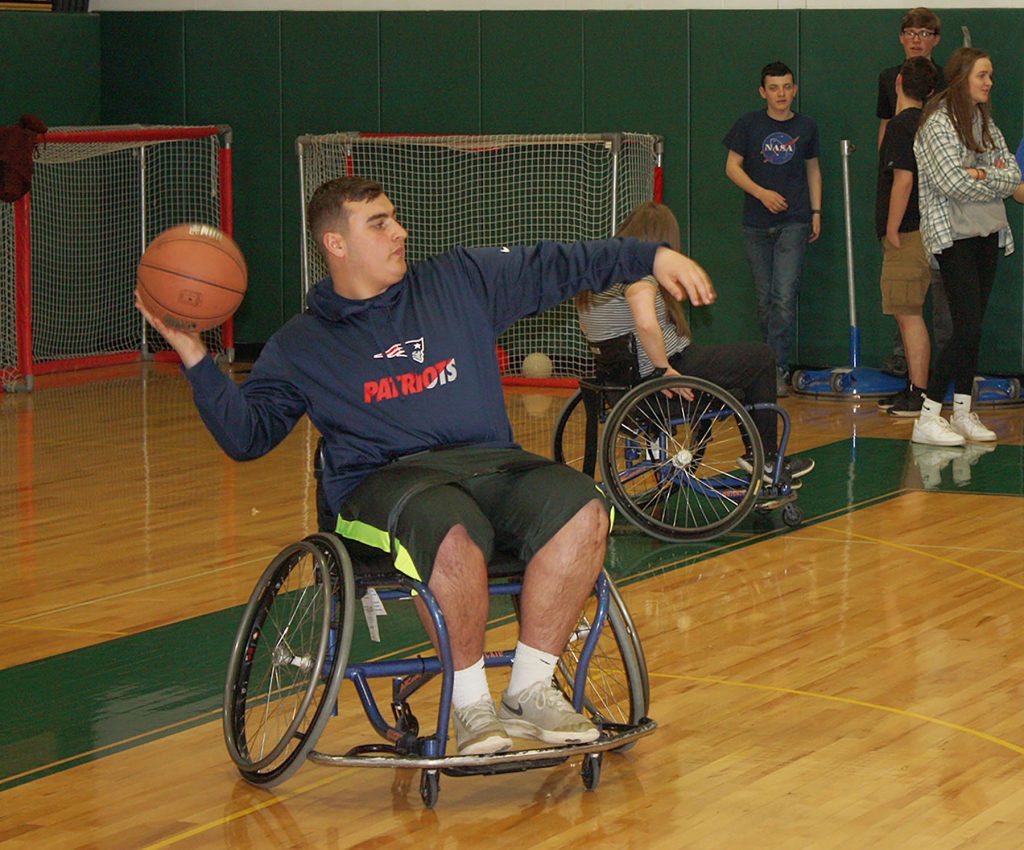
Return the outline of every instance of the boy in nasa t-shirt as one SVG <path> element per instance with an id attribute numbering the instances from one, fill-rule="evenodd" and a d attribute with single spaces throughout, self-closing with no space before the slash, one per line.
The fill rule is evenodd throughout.
<path id="1" fill-rule="evenodd" d="M 788 394 L 788 369 L 795 336 L 800 279 L 807 245 L 820 236 L 822 183 L 818 159 L 819 140 L 816 122 L 791 110 L 798 89 L 791 69 L 777 61 L 762 68 L 760 94 L 767 104 L 767 109 L 747 113 L 733 125 L 723 142 L 729 150 L 725 174 L 746 193 L 743 217 L 744 240 L 756 291 L 759 324 L 764 341 L 773 349 L 777 362 L 779 395 Z"/>

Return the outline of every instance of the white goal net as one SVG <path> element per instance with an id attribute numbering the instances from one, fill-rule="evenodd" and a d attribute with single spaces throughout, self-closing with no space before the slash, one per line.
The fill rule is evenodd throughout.
<path id="1" fill-rule="evenodd" d="M 223 128 L 133 127 L 108 128 L 52 128 L 36 148 L 31 194 L 17 203 L 28 203 L 28 238 L 8 222 L 8 209 L 0 221 L 4 265 L 0 309 L 4 319 L 0 366 L 5 384 L 48 372 L 121 362 L 168 348 L 160 336 L 148 328 L 134 307 L 137 263 L 147 244 L 166 228 L 190 221 L 222 226 L 223 211 L 230 208 L 230 187 L 222 178 L 221 155 L 228 138 Z M 18 263 L 30 269 L 29 299 L 15 297 L 13 267 Z M 225 349 L 224 333 L 219 328 L 206 334 L 211 349 L 218 353 Z M 30 363 L 17 362 L 18 335 L 30 339 Z"/>
<path id="2" fill-rule="evenodd" d="M 414 262 L 459 246 L 523 245 L 542 240 L 571 241 L 608 238 L 635 204 L 654 198 L 656 170 L 660 166 L 661 138 L 653 135 L 622 133 L 592 135 L 382 136 L 342 133 L 301 137 L 297 142 L 304 207 L 317 187 L 327 180 L 353 174 L 380 182 L 395 205 L 399 219 L 408 231 L 407 257 Z M 517 376 L 527 355 L 540 351 L 552 359 L 554 377 L 592 376 L 592 362 L 571 303 L 566 303 L 535 317 L 524 318 L 498 340 L 508 358 L 508 372 Z M 307 236 L 303 214 L 303 294 L 328 272 L 311 239 Z"/>

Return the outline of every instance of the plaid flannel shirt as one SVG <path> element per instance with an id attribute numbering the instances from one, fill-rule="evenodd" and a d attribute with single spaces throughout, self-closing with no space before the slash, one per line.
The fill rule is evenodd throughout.
<path id="1" fill-rule="evenodd" d="M 971 152 L 959 139 L 944 105 L 934 113 L 917 131 L 914 147 L 918 168 L 921 231 L 925 249 L 929 254 L 937 254 L 954 243 L 949 210 L 950 198 L 962 202 L 1000 200 L 1012 195 L 1021 183 L 1021 170 L 998 128 L 991 121 L 989 126 L 995 148 L 979 153 Z M 1014 241 L 1009 226 L 999 231 L 999 244 L 1007 255 L 1014 251 Z M 978 181 L 966 173 L 967 166 L 985 169 L 986 178 Z M 981 136 L 981 115 L 975 112 L 975 139 Z M 998 169 L 994 163 L 1002 157 L 1006 166 Z"/>

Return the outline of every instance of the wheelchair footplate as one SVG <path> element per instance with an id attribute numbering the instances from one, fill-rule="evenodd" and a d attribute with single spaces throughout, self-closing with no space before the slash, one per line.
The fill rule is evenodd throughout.
<path id="1" fill-rule="evenodd" d="M 473 775 L 517 772 L 561 764 L 574 755 L 597 753 L 624 747 L 657 729 L 657 722 L 649 718 L 644 718 L 635 725 L 604 723 L 598 740 L 586 743 L 548 746 L 483 755 L 447 755 L 431 757 L 414 753 L 404 754 L 392 746 L 375 744 L 355 747 L 343 755 L 332 755 L 314 750 L 308 753 L 308 760 L 324 766 L 439 769 L 448 775 Z"/>

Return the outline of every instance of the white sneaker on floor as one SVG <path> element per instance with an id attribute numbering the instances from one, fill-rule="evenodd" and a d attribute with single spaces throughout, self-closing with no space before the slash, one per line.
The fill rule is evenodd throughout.
<path id="1" fill-rule="evenodd" d="M 458 755 L 475 755 L 500 753 L 511 749 L 513 744 L 498 719 L 494 703 L 487 695 L 477 702 L 460 709 L 453 707 L 452 712 L 457 745 Z"/>
<path id="2" fill-rule="evenodd" d="M 997 437 L 996 433 L 982 424 L 976 412 L 954 413 L 950 419 L 950 428 L 968 440 L 977 441 L 995 441 Z"/>
<path id="3" fill-rule="evenodd" d="M 597 727 L 588 719 L 575 711 L 562 693 L 551 684 L 542 682 L 533 684 L 514 696 L 504 693 L 498 713 L 498 718 L 507 733 L 516 736 L 534 738 L 550 744 L 569 744 L 590 742 L 596 740 L 600 733 Z"/>
<path id="4" fill-rule="evenodd" d="M 949 422 L 940 416 L 928 416 L 923 414 L 914 422 L 912 434 L 912 442 L 922 444 L 940 446 L 962 446 L 966 442 L 963 436 L 952 429 Z"/>

